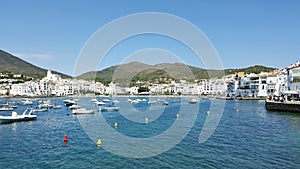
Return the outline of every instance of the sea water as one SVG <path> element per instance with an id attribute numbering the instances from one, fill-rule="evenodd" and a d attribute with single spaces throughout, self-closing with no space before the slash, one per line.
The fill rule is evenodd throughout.
<path id="1" fill-rule="evenodd" d="M 50 100 L 57 105 L 62 105 L 61 109 L 49 109 L 49 111 L 36 113 L 38 117 L 35 121 L 17 122 L 0 125 L 0 168 L 300 168 L 300 114 L 266 111 L 264 101 L 226 100 L 224 110 L 215 130 L 209 138 L 203 143 L 199 143 L 199 136 L 208 117 L 215 113 L 209 110 L 212 102 L 221 102 L 221 100 L 201 100 L 196 104 L 189 104 L 186 98 L 168 98 L 169 105 L 164 105 L 160 102 L 151 104 L 143 102 L 131 105 L 127 102 L 127 98 L 115 98 L 120 101 L 120 112 L 103 112 L 97 111 L 96 114 L 72 115 L 71 110 L 63 105 L 63 98 L 54 98 Z M 130 138 L 148 138 L 157 136 L 170 128 L 179 120 L 189 118 L 189 114 L 196 110 L 196 120 L 190 119 L 192 127 L 182 139 L 168 150 L 153 156 L 142 158 L 122 156 L 105 149 L 109 142 L 105 142 L 104 136 L 98 135 L 102 140 L 102 145 L 98 147 L 95 138 L 87 132 L 85 124 L 95 128 L 90 131 L 104 130 L 98 123 L 93 121 L 101 116 L 112 130 Z M 20 114 L 28 107 L 36 108 L 38 104 L 36 100 L 33 105 L 25 105 L 19 104 L 16 110 Z M 88 108 L 95 108 L 90 102 L 90 98 L 84 98 L 79 101 Z M 1 102 L 5 103 L 11 101 L 18 102 L 23 99 L 2 99 Z M 145 115 L 150 119 L 147 124 L 141 120 Z M 180 109 L 184 104 L 188 104 L 191 109 Z M 171 134 L 170 138 L 165 137 L 164 144 L 168 144 L 168 139 L 172 141 Z M 8 115 L 12 112 L 0 112 L 0 115 Z M 68 142 L 63 141 L 64 135 L 68 135 Z M 114 122 L 118 122 L 118 127 L 114 128 Z M 144 98 L 149 102 L 149 98 Z M 178 119 L 175 114 L 179 114 Z M 122 149 L 122 144 L 118 148 Z M 141 115 L 140 120 L 137 116 Z"/>

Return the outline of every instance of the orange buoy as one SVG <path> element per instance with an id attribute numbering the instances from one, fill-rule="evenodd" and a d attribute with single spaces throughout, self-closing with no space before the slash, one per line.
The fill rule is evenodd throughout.
<path id="1" fill-rule="evenodd" d="M 68 136 L 66 135 L 65 134 L 64 139 L 65 142 L 68 141 Z"/>

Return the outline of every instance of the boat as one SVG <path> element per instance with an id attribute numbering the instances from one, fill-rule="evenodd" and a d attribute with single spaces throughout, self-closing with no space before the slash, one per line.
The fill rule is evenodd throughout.
<path id="1" fill-rule="evenodd" d="M 95 99 L 91 99 L 92 104 L 93 103 L 98 102 L 98 100 L 94 98 Z"/>
<path id="2" fill-rule="evenodd" d="M 299 93 L 296 91 L 284 91 L 281 96 L 271 96 L 265 100 L 265 106 L 267 110 L 274 111 L 291 112 L 300 113 L 300 102 Z"/>
<path id="3" fill-rule="evenodd" d="M 74 105 L 76 104 L 73 105 L 68 107 L 72 110 L 82 108 L 78 105 Z"/>
<path id="4" fill-rule="evenodd" d="M 195 99 L 193 99 L 189 101 L 190 104 L 194 104 L 198 103 L 199 100 Z"/>
<path id="5" fill-rule="evenodd" d="M 73 100 L 67 99 L 62 101 L 65 103 L 66 107 L 69 107 L 77 103 Z"/>
<path id="6" fill-rule="evenodd" d="M 17 112 L 13 111 L 12 110 L 12 114 L 9 116 L 0 116 L 0 119 L 1 123 L 7 123 L 11 122 L 24 121 L 33 120 L 37 118 L 37 115 L 33 115 L 32 112 L 33 114 L 33 109 L 29 108 L 31 109 L 27 109 L 21 114 L 23 115 L 18 115 Z"/>
<path id="7" fill-rule="evenodd" d="M 116 104 L 120 103 L 120 101 L 118 100 L 113 100 L 113 103 Z"/>
<path id="8" fill-rule="evenodd" d="M 102 106 L 100 105 L 106 105 L 106 103 L 104 102 L 100 102 L 96 101 L 98 102 L 94 102 L 94 104 Z"/>
<path id="9" fill-rule="evenodd" d="M 59 105 L 55 105 L 54 104 L 53 109 L 59 109 L 63 106 Z"/>
<path id="10" fill-rule="evenodd" d="M 137 100 L 132 100 L 131 102 L 132 104 L 136 104 L 139 103 L 139 99 L 135 99 Z"/>
<path id="11" fill-rule="evenodd" d="M 33 109 L 33 112 L 43 112 L 48 111 L 48 108 L 41 108 L 37 109 Z"/>
<path id="12" fill-rule="evenodd" d="M 4 103 L 6 104 L 0 104 L 0 106 L 9 106 L 11 104 L 8 103 Z"/>
<path id="13" fill-rule="evenodd" d="M 2 107 L 1 106 L 0 111 L 10 111 L 14 109 L 15 108 L 9 107 Z"/>
<path id="14" fill-rule="evenodd" d="M 110 102 L 110 100 L 108 99 L 104 99 L 101 101 L 106 102 Z"/>
<path id="15" fill-rule="evenodd" d="M 41 103 L 41 105 L 40 103 L 38 107 L 41 108 L 53 108 L 54 104 L 52 103 Z"/>
<path id="16" fill-rule="evenodd" d="M 96 112 L 93 110 L 88 110 L 84 108 L 78 108 L 80 109 L 76 109 L 72 110 L 72 114 L 93 114 Z"/>
<path id="17" fill-rule="evenodd" d="M 25 99 L 27 100 L 23 100 L 22 103 L 25 105 L 32 105 L 33 103 L 33 101 L 29 99 Z"/>
<path id="18" fill-rule="evenodd" d="M 99 107 L 100 111 L 119 111 L 120 107 L 113 106 L 109 107 L 103 107 L 101 106 Z"/>
<path id="19" fill-rule="evenodd" d="M 164 100 L 163 105 L 168 105 L 170 103 L 166 101 L 165 102 Z"/>

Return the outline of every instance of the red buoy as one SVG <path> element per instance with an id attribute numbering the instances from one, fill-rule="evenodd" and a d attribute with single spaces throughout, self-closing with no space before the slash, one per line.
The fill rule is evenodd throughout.
<path id="1" fill-rule="evenodd" d="M 64 137 L 64 141 L 68 141 L 68 136 L 66 134 Z"/>

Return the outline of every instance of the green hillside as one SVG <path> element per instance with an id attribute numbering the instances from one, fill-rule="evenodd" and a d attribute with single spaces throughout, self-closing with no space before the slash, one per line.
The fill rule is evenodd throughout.
<path id="1" fill-rule="evenodd" d="M 186 65 L 181 63 L 166 63 L 154 65 L 149 65 L 142 63 L 136 62 L 132 62 L 128 63 L 110 67 L 101 71 L 93 72 L 89 72 L 79 76 L 78 78 L 81 78 L 91 80 L 95 80 L 107 84 L 113 81 L 121 86 L 125 86 L 139 81 L 157 83 L 161 83 L 165 82 L 169 80 L 176 80 L 185 79 L 189 81 L 193 81 L 196 79 L 207 79 L 215 77 L 219 78 L 225 75 L 232 74 L 238 72 L 253 73 L 268 72 L 276 69 L 257 65 L 245 68 L 237 69 L 213 70 L 208 70 L 191 66 Z"/>
<path id="2" fill-rule="evenodd" d="M 32 77 L 37 78 L 41 78 L 45 76 L 46 76 L 47 69 L 40 68 L 21 59 L 6 52 L 2 50 L 0 50 L 0 72 L 5 73 L 21 74 L 23 75 Z M 53 72 L 53 73 L 61 75 L 64 78 L 70 78 L 70 76 L 54 71 Z"/>

